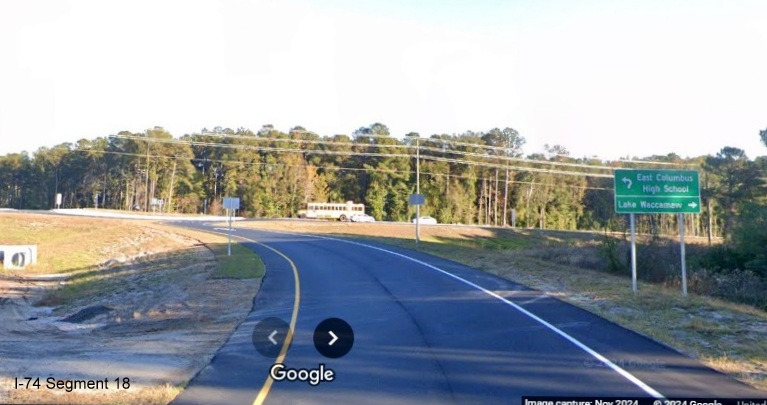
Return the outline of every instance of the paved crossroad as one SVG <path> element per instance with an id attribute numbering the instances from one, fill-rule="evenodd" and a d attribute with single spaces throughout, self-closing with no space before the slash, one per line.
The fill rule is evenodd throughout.
<path id="1" fill-rule="evenodd" d="M 177 404 L 250 404 L 264 399 L 266 404 L 361 403 L 371 404 L 518 403 L 522 395 L 627 396 L 762 397 L 766 396 L 668 348 L 568 304 L 487 273 L 418 252 L 365 242 L 352 243 L 328 238 L 240 229 L 236 235 L 260 243 L 244 242 L 263 258 L 268 271 L 249 318 L 240 326 L 211 362 L 176 400 Z M 314 341 L 319 325 L 330 317 L 345 321 L 353 331 L 353 342 L 348 353 L 337 357 L 323 356 Z M 276 318 L 293 325 L 290 347 L 278 345 L 270 357 L 260 354 L 254 343 L 254 329 L 266 318 Z M 268 374 L 276 358 L 281 359 L 285 368 L 333 370 L 333 381 L 312 385 L 305 382 L 272 381 Z M 291 332 L 281 332 L 276 327 L 274 337 L 282 344 Z M 338 336 L 339 327 L 330 328 Z M 341 343 L 325 345 L 332 349 Z M 328 343 L 334 338 L 325 334 Z"/>

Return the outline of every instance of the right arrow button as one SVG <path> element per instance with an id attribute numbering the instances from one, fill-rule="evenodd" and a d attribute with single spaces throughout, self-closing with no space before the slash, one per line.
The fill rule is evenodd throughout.
<path id="1" fill-rule="evenodd" d="M 314 334 L 314 345 L 318 352 L 324 356 L 330 358 L 339 358 L 347 354 L 352 348 L 354 341 L 354 335 L 351 326 L 346 322 L 339 318 L 328 318 L 320 323 L 316 328 Z"/>
<path id="2" fill-rule="evenodd" d="M 332 339 L 328 345 L 331 346 L 338 340 L 338 337 L 332 332 L 334 331 L 330 331 L 328 332 Z"/>

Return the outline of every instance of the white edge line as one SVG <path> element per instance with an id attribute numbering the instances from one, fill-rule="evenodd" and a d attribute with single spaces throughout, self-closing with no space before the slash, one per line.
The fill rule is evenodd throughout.
<path id="1" fill-rule="evenodd" d="M 305 236 L 342 242 L 356 245 L 388 253 L 414 262 L 437 271 L 452 278 L 486 293 L 519 311 L 562 337 L 589 354 L 631 382 L 651 396 L 658 399 L 666 399 L 663 395 L 628 372 L 583 343 L 539 317 L 516 304 L 504 298 L 497 294 L 478 285 L 430 264 L 406 255 L 374 246 L 353 241 L 323 236 L 267 230 L 253 229 L 262 231 L 301 236 Z"/>

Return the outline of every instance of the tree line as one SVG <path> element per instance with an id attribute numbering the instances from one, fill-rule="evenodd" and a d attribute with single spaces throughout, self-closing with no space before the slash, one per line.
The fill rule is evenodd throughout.
<path id="1" fill-rule="evenodd" d="M 426 137 L 411 132 L 402 139 L 393 137 L 386 126 L 377 122 L 346 135 L 322 136 L 298 126 L 285 133 L 268 124 L 257 130 L 219 128 L 175 137 L 159 126 L 140 133 L 128 132 L 41 148 L 32 153 L 14 153 L 0 156 L 0 207 L 23 209 L 54 209 L 57 194 L 62 194 L 62 209 L 91 207 L 176 213 L 222 213 L 221 203 L 223 196 L 241 197 L 241 215 L 252 217 L 292 217 L 308 202 L 341 202 L 349 200 L 365 203 L 367 212 L 379 220 L 408 221 L 415 212 L 408 204 L 408 196 L 416 191 L 416 156 L 419 156 L 420 189 L 427 203 L 420 212 L 437 218 L 438 222 L 567 230 L 626 230 L 627 216 L 614 214 L 613 169 L 621 168 L 699 169 L 703 211 L 686 219 L 687 234 L 714 237 L 726 235 L 737 227 L 739 215 L 754 205 L 764 206 L 767 157 L 749 159 L 743 150 L 726 146 L 713 155 L 685 158 L 673 154 L 609 161 L 586 157 L 573 157 L 563 145 L 547 145 L 542 153 L 525 153 L 525 138 L 512 128 L 454 134 L 437 134 Z M 677 228 L 675 215 L 638 215 L 638 232 L 675 235 Z M 767 130 L 760 131 L 761 141 L 767 145 Z"/>

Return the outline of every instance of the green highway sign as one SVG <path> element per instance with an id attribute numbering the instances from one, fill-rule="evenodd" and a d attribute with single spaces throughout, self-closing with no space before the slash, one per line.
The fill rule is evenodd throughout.
<path id="1" fill-rule="evenodd" d="M 615 209 L 617 213 L 700 213 L 700 197 L 699 176 L 697 171 L 686 170 L 616 169 L 614 178 L 615 186 Z"/>

